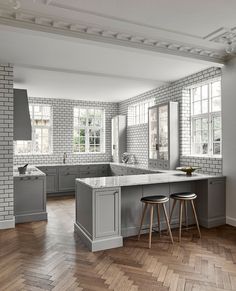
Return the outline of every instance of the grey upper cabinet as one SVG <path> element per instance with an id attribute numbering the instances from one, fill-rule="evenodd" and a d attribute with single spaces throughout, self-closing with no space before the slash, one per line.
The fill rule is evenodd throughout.
<path id="1" fill-rule="evenodd" d="M 149 136 L 148 140 L 149 146 L 149 166 L 154 168 L 167 169 L 174 169 L 178 166 L 179 162 L 179 129 L 178 106 L 178 102 L 170 102 L 163 104 L 154 106 L 149 108 L 149 115 L 148 124 Z"/>
<path id="2" fill-rule="evenodd" d="M 28 100 L 27 91 L 23 89 L 14 89 L 14 140 L 31 140 L 32 138 L 32 132 L 30 115 L 29 110 Z"/>
<path id="3" fill-rule="evenodd" d="M 126 150 L 126 116 L 124 115 L 118 115 L 113 118 L 112 119 L 112 157 L 113 161 L 118 163 L 121 162 L 122 155 Z"/>

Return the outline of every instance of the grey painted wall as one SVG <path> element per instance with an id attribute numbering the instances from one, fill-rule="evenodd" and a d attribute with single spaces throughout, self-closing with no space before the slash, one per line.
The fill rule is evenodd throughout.
<path id="1" fill-rule="evenodd" d="M 225 65 L 222 72 L 222 96 L 223 94 L 222 103 L 222 119 L 223 141 L 223 174 L 227 176 L 226 183 L 226 209 L 227 223 L 236 226 L 236 114 L 235 116 L 236 108 L 236 58 L 234 58 Z"/>

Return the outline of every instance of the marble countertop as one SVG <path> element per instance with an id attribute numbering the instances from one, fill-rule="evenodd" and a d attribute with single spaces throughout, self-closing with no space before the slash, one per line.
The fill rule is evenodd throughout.
<path id="1" fill-rule="evenodd" d="M 37 164 L 36 167 L 55 167 L 60 166 L 58 167 L 65 166 L 73 166 L 88 165 L 107 165 L 111 163 L 109 162 L 96 162 L 84 163 L 80 163 L 76 162 L 77 163 L 62 163 L 46 164 Z"/>
<path id="2" fill-rule="evenodd" d="M 199 174 L 195 173 L 190 177 L 185 174 L 178 171 L 164 171 L 166 172 L 139 175 L 119 176 L 102 177 L 94 178 L 90 178 L 76 179 L 76 181 L 85 184 L 90 187 L 95 189 L 99 188 L 120 187 L 125 186 L 145 185 L 152 184 L 175 183 L 178 182 L 187 182 L 191 181 L 204 180 L 212 178 L 221 178 L 224 176 L 216 176 Z"/>
<path id="3" fill-rule="evenodd" d="M 14 166 L 13 171 L 13 176 L 14 178 L 19 177 L 31 177 L 46 176 L 45 173 L 44 173 L 37 168 L 38 167 L 33 166 L 29 166 L 28 165 L 27 170 L 25 174 L 19 174 L 18 167 L 16 166 Z"/>

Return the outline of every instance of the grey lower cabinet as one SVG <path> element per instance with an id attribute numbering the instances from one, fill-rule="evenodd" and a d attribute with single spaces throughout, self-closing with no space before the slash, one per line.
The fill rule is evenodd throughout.
<path id="1" fill-rule="evenodd" d="M 15 219 L 16 223 L 30 222 L 32 221 L 47 220 L 46 203 L 46 181 L 45 176 L 34 177 L 33 175 L 29 177 L 14 177 L 14 211 Z"/>
<path id="2" fill-rule="evenodd" d="M 40 170 L 46 174 L 46 193 L 54 193 L 58 192 L 58 171 L 57 167 L 38 167 Z"/>
<path id="3" fill-rule="evenodd" d="M 213 178 L 200 182 L 196 182 L 196 187 L 198 196 L 197 201 L 197 208 L 199 216 L 199 224 L 205 227 L 208 228 L 226 224 L 226 194 L 225 196 L 226 190 L 226 179 L 223 177 L 217 177 Z M 209 195 L 205 195 L 206 192 Z"/>
<path id="4" fill-rule="evenodd" d="M 121 219 L 120 208 L 121 195 L 120 188 L 92 189 L 81 183 L 77 183 L 76 192 L 76 215 L 75 230 L 79 232 L 82 239 L 91 251 L 97 251 L 110 248 L 111 247 L 119 247 L 123 245 L 123 240 L 121 236 L 121 231 L 120 224 Z"/>
<path id="5" fill-rule="evenodd" d="M 75 179 L 80 178 L 97 177 L 108 176 L 109 168 L 109 164 L 88 164 L 86 165 L 69 165 L 47 166 L 38 166 L 39 169 L 46 174 L 46 193 L 50 195 L 71 195 L 71 193 L 75 191 Z"/>
<path id="6" fill-rule="evenodd" d="M 59 168 L 58 183 L 58 191 L 61 192 L 71 192 L 75 190 L 75 179 L 79 177 L 78 167 L 61 167 L 63 168 Z"/>

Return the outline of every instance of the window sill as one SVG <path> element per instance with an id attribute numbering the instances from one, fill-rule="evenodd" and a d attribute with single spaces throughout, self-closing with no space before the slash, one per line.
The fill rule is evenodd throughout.
<path id="1" fill-rule="evenodd" d="M 222 159 L 222 155 L 217 155 L 213 156 L 209 155 L 182 155 L 182 158 L 186 158 L 184 157 L 191 158 L 200 158 L 215 159 Z"/>
<path id="2" fill-rule="evenodd" d="M 51 153 L 22 153 L 18 154 L 20 153 L 15 154 L 14 152 L 14 156 L 17 156 L 15 157 L 20 156 L 46 156 L 53 155 L 53 152 L 49 152 Z"/>
<path id="3" fill-rule="evenodd" d="M 88 154 L 90 155 L 93 154 L 91 155 L 101 154 L 105 154 L 105 152 L 73 152 L 73 155 L 84 155 Z"/>

